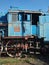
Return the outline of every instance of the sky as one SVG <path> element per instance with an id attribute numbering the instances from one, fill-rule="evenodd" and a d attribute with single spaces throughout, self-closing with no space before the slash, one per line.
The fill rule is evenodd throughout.
<path id="1" fill-rule="evenodd" d="M 27 10 L 36 10 L 34 11 L 41 9 L 43 11 L 47 11 L 48 9 L 49 4 L 49 0 L 0 0 L 0 12 L 6 13 L 10 8 L 10 6 L 15 7 L 21 10 L 24 10 L 22 9 Z"/>

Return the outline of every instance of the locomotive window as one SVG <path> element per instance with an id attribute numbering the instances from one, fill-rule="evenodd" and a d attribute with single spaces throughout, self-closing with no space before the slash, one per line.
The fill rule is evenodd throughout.
<path id="1" fill-rule="evenodd" d="M 32 13 L 32 18 L 31 16 L 32 21 L 32 25 L 37 25 L 39 21 L 39 15 L 40 17 L 41 13 Z"/>
<path id="2" fill-rule="evenodd" d="M 24 21 L 24 13 L 19 13 L 18 16 L 18 20 L 20 21 Z"/>
<path id="3" fill-rule="evenodd" d="M 25 14 L 27 13 L 23 14 L 25 13 L 19 13 L 18 18 L 19 21 L 30 21 L 31 19 L 31 15 L 29 14 Z"/>
<path id="4" fill-rule="evenodd" d="M 37 25 L 37 23 L 39 20 L 39 15 L 37 14 L 32 14 L 32 25 Z"/>
<path id="5" fill-rule="evenodd" d="M 25 14 L 24 18 L 25 16 L 25 19 L 23 20 L 27 21 L 27 15 Z"/>
<path id="6" fill-rule="evenodd" d="M 22 15 L 20 13 L 18 18 L 20 22 L 21 20 L 22 22 Z"/>
<path id="7" fill-rule="evenodd" d="M 13 22 L 17 21 L 17 14 L 12 14 L 12 21 L 15 21 Z"/>
<path id="8" fill-rule="evenodd" d="M 27 14 L 27 21 L 30 21 L 30 14 Z"/>
<path id="9" fill-rule="evenodd" d="M 30 14 L 25 14 L 25 21 L 30 21 L 31 19 Z"/>

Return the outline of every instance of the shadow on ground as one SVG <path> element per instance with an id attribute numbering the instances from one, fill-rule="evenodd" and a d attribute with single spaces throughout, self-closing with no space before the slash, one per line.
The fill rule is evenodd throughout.
<path id="1" fill-rule="evenodd" d="M 48 54 L 44 55 L 40 54 L 42 55 L 35 55 L 36 58 L 43 62 L 43 65 L 49 65 L 49 55 Z"/>
<path id="2" fill-rule="evenodd" d="M 32 55 L 31 59 L 32 57 L 33 59 L 34 60 L 30 60 L 30 61 L 26 59 L 25 62 L 29 64 L 30 65 L 49 65 L 49 55 L 47 54 L 45 55 L 42 54 L 38 55 Z M 30 62 L 31 61 L 33 62 Z"/>

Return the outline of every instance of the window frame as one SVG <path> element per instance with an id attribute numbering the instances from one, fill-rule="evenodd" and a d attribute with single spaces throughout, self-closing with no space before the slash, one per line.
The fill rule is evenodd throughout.
<path id="1" fill-rule="evenodd" d="M 15 22 L 18 21 L 18 16 L 17 13 L 12 13 L 12 22 Z M 15 17 L 15 18 L 14 17 Z M 14 18 L 14 19 L 13 19 Z"/>

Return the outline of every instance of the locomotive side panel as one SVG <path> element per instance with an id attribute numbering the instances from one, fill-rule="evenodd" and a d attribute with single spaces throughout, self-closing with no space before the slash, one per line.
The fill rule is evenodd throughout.
<path id="1" fill-rule="evenodd" d="M 23 35 L 26 36 L 31 36 L 31 26 L 30 21 L 25 22 L 24 20 L 24 31 Z"/>
<path id="2" fill-rule="evenodd" d="M 15 13 L 9 13 L 8 16 L 8 36 L 30 36 L 31 34 L 31 19 L 30 14 L 25 14 L 27 13 L 24 14 L 23 12 L 19 13 L 17 12 L 13 12 Z M 24 17 L 24 18 L 23 19 L 23 17 Z"/>
<path id="3" fill-rule="evenodd" d="M 21 23 L 20 23 L 14 22 L 16 23 L 8 24 L 8 36 L 22 36 L 22 30 Z"/>
<path id="4" fill-rule="evenodd" d="M 22 23 L 19 21 L 18 20 L 18 13 L 16 12 L 17 13 L 13 12 L 15 13 L 9 13 L 8 16 L 8 36 L 22 36 L 22 25 L 21 27 Z"/>
<path id="5" fill-rule="evenodd" d="M 31 25 L 31 34 L 36 36 L 37 29 L 36 31 L 37 28 L 36 25 Z"/>
<path id="6" fill-rule="evenodd" d="M 40 31 L 39 35 L 40 37 L 44 37 L 44 41 L 49 41 L 49 30 L 48 32 L 49 28 L 49 15 L 44 15 L 46 16 L 40 16 L 39 19 L 39 33 Z"/>

